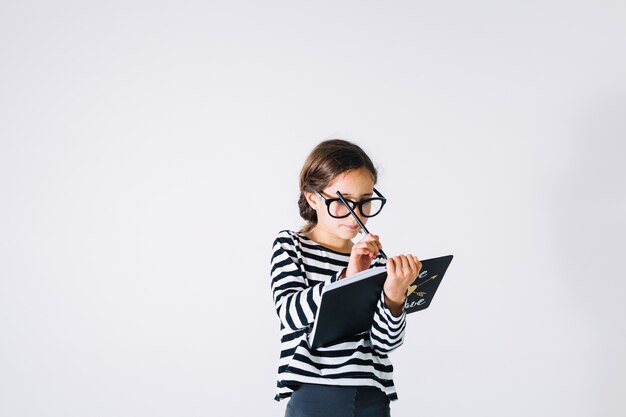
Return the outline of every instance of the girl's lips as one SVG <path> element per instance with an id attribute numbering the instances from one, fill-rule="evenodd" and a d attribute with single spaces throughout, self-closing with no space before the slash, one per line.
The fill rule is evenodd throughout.
<path id="1" fill-rule="evenodd" d="M 357 225 L 345 225 L 343 226 L 351 230 L 355 230 L 359 229 L 359 226 Z"/>

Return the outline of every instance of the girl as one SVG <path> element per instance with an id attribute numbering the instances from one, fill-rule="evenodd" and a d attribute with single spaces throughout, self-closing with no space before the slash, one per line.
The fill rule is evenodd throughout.
<path id="1" fill-rule="evenodd" d="M 281 352 L 279 364 L 276 401 L 290 397 L 286 410 L 286 417 L 390 416 L 389 401 L 397 398 L 392 376 L 393 369 L 387 354 L 402 344 L 405 330 L 404 302 L 408 287 L 419 274 L 421 263 L 414 255 L 401 255 L 385 260 L 380 253 L 382 246 L 378 235 L 368 234 L 355 244 L 351 241 L 361 230 L 345 206 L 337 197 L 337 191 L 341 192 L 363 223 L 380 212 L 386 200 L 374 187 L 377 180 L 377 172 L 368 156 L 358 145 L 342 140 L 327 140 L 316 146 L 306 160 L 300 174 L 300 195 L 298 203 L 301 217 L 308 222 L 300 231 L 281 230 L 274 242 L 271 263 L 271 285 L 275 307 L 281 324 Z M 309 346 L 307 336 L 314 321 L 322 289 L 327 284 L 350 276 L 373 266 L 381 266 L 386 264 L 388 275 L 374 315 L 370 331 L 355 335 L 332 346 L 314 349 Z"/>

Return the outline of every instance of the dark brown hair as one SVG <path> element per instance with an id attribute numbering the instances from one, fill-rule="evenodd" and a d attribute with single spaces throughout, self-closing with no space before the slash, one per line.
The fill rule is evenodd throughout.
<path id="1" fill-rule="evenodd" d="M 357 145 L 341 139 L 332 139 L 321 142 L 311 151 L 302 168 L 300 175 L 300 194 L 298 202 L 300 215 L 307 223 L 300 231 L 305 233 L 311 231 L 318 221 L 316 212 L 307 202 L 304 192 L 320 192 L 341 175 L 349 171 L 362 168 L 366 168 L 372 175 L 375 185 L 377 181 L 377 171 L 368 155 Z"/>

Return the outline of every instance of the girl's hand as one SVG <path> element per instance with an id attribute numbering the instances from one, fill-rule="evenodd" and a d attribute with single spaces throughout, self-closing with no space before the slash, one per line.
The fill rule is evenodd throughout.
<path id="1" fill-rule="evenodd" d="M 385 301 L 392 312 L 395 316 L 399 316 L 402 312 L 406 298 L 407 291 L 412 282 L 417 278 L 422 267 L 421 263 L 415 255 L 400 255 L 388 259 L 386 264 L 387 270 L 387 278 L 384 285 Z"/>
<path id="2" fill-rule="evenodd" d="M 368 234 L 353 246 L 351 252 L 347 269 L 344 276 L 347 277 L 367 269 L 369 268 L 372 261 L 378 254 L 382 248 L 378 235 Z"/>

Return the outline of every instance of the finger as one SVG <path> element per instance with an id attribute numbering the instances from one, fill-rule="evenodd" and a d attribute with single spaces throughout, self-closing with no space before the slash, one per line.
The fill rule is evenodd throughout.
<path id="1" fill-rule="evenodd" d="M 416 262 L 418 270 L 418 275 L 422 268 L 422 265 L 421 260 L 420 262 L 417 256 L 413 256 Z"/>
<path id="2" fill-rule="evenodd" d="M 369 233 L 370 234 L 366 234 L 360 241 L 368 242 L 369 241 L 380 242 L 380 237 L 377 235 L 376 235 Z"/>
<path id="3" fill-rule="evenodd" d="M 368 234 L 368 239 L 363 239 L 358 242 L 361 243 L 365 243 L 371 245 L 373 252 L 374 250 L 376 254 L 381 251 L 383 247 L 379 240 L 379 236 L 375 235 Z"/>
<path id="4" fill-rule="evenodd" d="M 388 258 L 386 265 L 388 272 L 395 273 L 396 263 L 394 258 L 392 257 L 393 258 Z"/>
<path id="5" fill-rule="evenodd" d="M 403 254 L 402 254 L 400 255 L 399 256 L 400 260 L 403 271 L 407 271 L 409 267 L 409 265 L 407 257 Z"/>
<path id="6" fill-rule="evenodd" d="M 370 233 L 368 233 L 364 235 L 362 239 L 359 240 L 361 241 L 367 241 L 375 239 L 374 235 Z"/>
<path id="7" fill-rule="evenodd" d="M 359 250 L 363 250 L 367 251 L 367 252 L 375 257 L 378 252 L 377 246 L 372 242 L 359 242 L 353 247 Z"/>
<path id="8" fill-rule="evenodd" d="M 380 251 L 381 246 L 380 246 L 379 242 L 375 241 L 377 242 L 369 242 L 369 245 L 372 250 L 373 253 L 376 254 Z"/>
<path id="9" fill-rule="evenodd" d="M 378 246 L 375 242 L 371 241 L 367 242 L 363 242 L 361 246 L 367 248 L 373 255 L 377 255 L 377 254 L 379 251 Z"/>
<path id="10" fill-rule="evenodd" d="M 371 251 L 367 248 L 355 248 L 357 249 L 353 249 L 352 254 L 359 255 L 364 255 L 369 256 L 371 255 Z"/>
<path id="11" fill-rule="evenodd" d="M 380 237 L 378 235 L 374 235 L 375 239 L 375 241 L 377 245 L 379 251 L 382 250 L 383 247 L 381 242 L 380 241 Z"/>
<path id="12" fill-rule="evenodd" d="M 415 256 L 411 254 L 408 258 L 408 259 L 410 266 L 412 278 L 415 279 L 419 274 L 419 262 Z"/>
<path id="13" fill-rule="evenodd" d="M 363 239 L 358 242 L 357 241 L 357 246 L 358 244 L 365 245 L 377 245 L 378 242 L 376 240 L 368 239 Z"/>
<path id="14" fill-rule="evenodd" d="M 410 270 L 412 271 L 416 268 L 416 264 L 412 255 L 407 255 L 407 263 Z"/>
<path id="15" fill-rule="evenodd" d="M 394 269 L 393 271 L 395 276 L 401 277 L 402 273 L 402 261 L 400 256 L 396 256 L 392 258 L 394 262 Z"/>
<path id="16" fill-rule="evenodd" d="M 417 271 L 413 262 L 411 255 L 403 255 L 403 270 L 404 278 L 407 280 L 413 280 L 417 275 Z"/>

